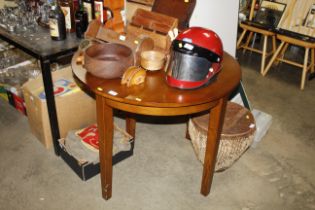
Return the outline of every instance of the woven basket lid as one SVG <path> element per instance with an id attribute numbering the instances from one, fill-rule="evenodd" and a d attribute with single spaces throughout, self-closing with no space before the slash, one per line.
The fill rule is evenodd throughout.
<path id="1" fill-rule="evenodd" d="M 256 130 L 255 126 L 255 122 L 254 118 L 252 114 L 249 110 L 242 106 L 236 103 L 232 102 L 228 102 L 227 104 L 223 125 L 221 136 L 226 137 L 246 137 L 252 134 Z M 206 135 L 208 131 L 209 115 L 210 114 L 206 114 L 192 118 L 192 121 L 198 130 Z"/>

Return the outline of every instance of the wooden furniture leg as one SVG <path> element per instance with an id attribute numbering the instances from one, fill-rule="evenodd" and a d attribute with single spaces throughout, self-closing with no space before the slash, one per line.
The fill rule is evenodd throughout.
<path id="1" fill-rule="evenodd" d="M 264 39 L 263 42 L 263 48 L 262 55 L 261 68 L 260 72 L 262 75 L 265 67 L 266 58 L 267 50 L 267 46 L 268 36 L 264 35 L 263 38 Z"/>
<path id="2" fill-rule="evenodd" d="M 186 122 L 186 134 L 185 134 L 185 137 L 186 139 L 191 141 L 191 138 L 189 133 L 189 118 L 188 121 Z M 189 117 L 190 118 L 190 117 Z"/>
<path id="3" fill-rule="evenodd" d="M 251 38 L 252 40 L 253 32 L 250 32 L 244 45 L 243 49 L 243 53 L 245 53 L 249 45 Z"/>
<path id="4" fill-rule="evenodd" d="M 315 63 L 315 48 L 312 48 L 311 53 L 311 73 L 314 73 L 314 71 L 315 65 L 314 67 Z"/>
<path id="5" fill-rule="evenodd" d="M 309 50 L 310 50 L 309 48 L 305 48 L 305 51 L 304 62 L 302 75 L 300 89 L 302 90 L 304 89 L 306 76 L 308 68 L 308 60 Z"/>
<path id="6" fill-rule="evenodd" d="M 135 141 L 135 136 L 136 124 L 136 120 L 134 115 L 128 114 L 127 113 L 126 120 L 126 129 L 127 133 L 129 133 L 133 138 Z"/>
<path id="7" fill-rule="evenodd" d="M 287 42 L 281 51 L 279 55 L 280 58 L 283 59 L 284 59 L 285 53 L 289 46 L 289 42 L 288 44 Z"/>
<path id="8" fill-rule="evenodd" d="M 276 59 L 278 55 L 283 47 L 285 43 L 283 40 L 280 45 L 270 60 L 267 66 L 263 71 L 262 75 L 265 76 L 271 67 L 273 63 Z"/>
<path id="9" fill-rule="evenodd" d="M 272 54 L 275 53 L 276 49 L 276 36 L 272 36 Z"/>
<path id="10" fill-rule="evenodd" d="M 100 160 L 101 180 L 102 197 L 106 200 L 110 199 L 112 195 L 112 161 L 113 139 L 113 109 L 106 104 L 106 100 L 103 96 L 96 95 L 97 116 L 97 120 L 99 135 L 99 152 Z"/>
<path id="11" fill-rule="evenodd" d="M 237 49 L 239 49 L 241 45 L 243 39 L 247 31 L 245 28 L 242 33 L 237 42 Z"/>
<path id="12" fill-rule="evenodd" d="M 216 106 L 210 110 L 209 125 L 208 129 L 207 142 L 203 169 L 203 173 L 201 187 L 201 193 L 205 196 L 209 194 L 211 187 L 214 172 L 216 160 L 217 153 L 220 139 L 221 129 L 222 131 L 223 120 L 225 111 L 227 100 L 226 98 L 222 98 Z"/>
<path id="13" fill-rule="evenodd" d="M 278 58 L 284 59 L 285 53 L 288 47 L 289 47 L 289 43 L 285 43 L 285 44 L 281 51 L 277 57 Z M 276 59 L 274 62 L 275 65 L 278 65 L 279 63 L 279 59 Z"/>

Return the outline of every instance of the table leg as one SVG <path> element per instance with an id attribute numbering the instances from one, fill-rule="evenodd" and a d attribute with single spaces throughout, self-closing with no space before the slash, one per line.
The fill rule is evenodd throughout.
<path id="1" fill-rule="evenodd" d="M 191 137 L 189 133 L 189 123 L 190 117 L 189 115 L 188 120 L 186 123 L 186 131 L 185 138 L 190 141 L 191 141 Z"/>
<path id="2" fill-rule="evenodd" d="M 53 85 L 50 64 L 49 60 L 40 60 L 42 75 L 44 86 L 46 98 L 48 114 L 50 123 L 52 137 L 55 154 L 58 155 L 60 154 L 60 149 L 58 141 L 59 138 L 60 140 L 60 135 L 58 122 L 56 108 L 54 95 L 53 90 Z"/>
<path id="3" fill-rule="evenodd" d="M 111 199 L 112 193 L 112 160 L 113 138 L 113 109 L 106 104 L 106 99 L 101 96 L 97 95 L 96 94 L 97 115 L 97 119 L 99 134 L 99 145 L 100 167 L 101 179 L 102 195 L 105 200 Z"/>
<path id="4" fill-rule="evenodd" d="M 126 117 L 126 129 L 127 133 L 129 133 L 134 139 L 135 141 L 135 137 L 136 121 L 135 116 L 131 114 L 127 114 Z"/>
<path id="5" fill-rule="evenodd" d="M 218 149 L 221 131 L 222 129 L 223 121 L 226 105 L 227 99 L 223 98 L 218 101 L 220 102 L 214 107 L 214 108 L 210 110 L 209 124 L 208 131 L 207 142 L 205 156 L 203 169 L 203 173 L 201 187 L 201 194 L 205 195 L 205 196 L 209 194 L 211 188 L 212 180 L 214 172 L 216 160 L 216 157 Z"/>

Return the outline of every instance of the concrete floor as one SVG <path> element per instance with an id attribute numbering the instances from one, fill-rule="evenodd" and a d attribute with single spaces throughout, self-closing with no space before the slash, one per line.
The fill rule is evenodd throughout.
<path id="1" fill-rule="evenodd" d="M 299 90 L 301 71 L 289 67 L 283 64 L 277 69 L 272 69 L 266 77 L 262 77 L 259 73 L 260 60 L 254 55 L 247 54 L 239 56 L 243 71 L 243 82 L 253 108 L 261 110 L 273 116 L 273 122 L 271 128 L 256 148 L 251 148 L 230 168 L 223 172 L 215 174 L 211 193 L 207 198 L 199 194 L 202 166 L 196 158 L 190 142 L 184 139 L 185 124 L 166 120 L 166 124 L 153 124 L 146 121 L 137 124 L 137 139 L 134 155 L 130 158 L 114 166 L 113 193 L 112 199 L 106 201 L 101 198 L 100 181 L 99 175 L 85 182 L 80 180 L 60 158 L 54 155 L 53 150 L 45 150 L 30 132 L 27 119 L 2 100 L 0 102 L 0 209 L 30 209 L 34 210 L 62 209 L 69 210 L 92 209 L 170 210 L 214 209 L 219 210 L 280 210 L 315 209 L 315 133 L 314 124 L 315 114 L 314 110 L 315 104 L 314 92 L 315 88 L 315 80 L 307 82 L 304 92 Z M 120 119 L 116 119 L 118 124 L 124 123 Z"/>

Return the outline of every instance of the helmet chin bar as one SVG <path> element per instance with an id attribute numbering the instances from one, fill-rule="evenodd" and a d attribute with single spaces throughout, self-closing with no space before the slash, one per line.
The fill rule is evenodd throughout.
<path id="1" fill-rule="evenodd" d="M 213 71 L 209 71 L 205 79 L 197 81 L 193 81 L 181 80 L 175 78 L 169 75 L 166 76 L 166 80 L 168 84 L 172 87 L 173 87 L 181 89 L 195 89 L 211 83 L 215 81 L 219 72 L 221 69 L 221 65 L 218 63 L 217 63 L 212 67 Z"/>

